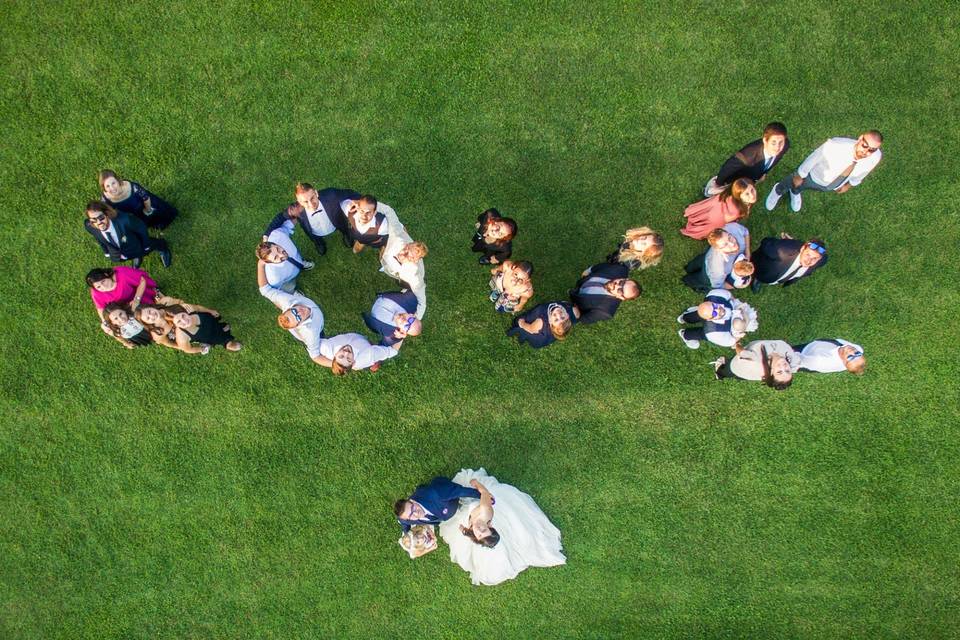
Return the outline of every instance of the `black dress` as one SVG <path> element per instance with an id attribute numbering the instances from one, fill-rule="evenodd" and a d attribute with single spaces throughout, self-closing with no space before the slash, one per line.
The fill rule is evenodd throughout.
<path id="1" fill-rule="evenodd" d="M 151 345 L 153 342 L 152 336 L 148 330 L 143 327 L 143 325 L 134 318 L 129 318 L 127 322 L 119 329 L 119 336 L 138 347 Z"/>
<path id="2" fill-rule="evenodd" d="M 197 312 L 200 323 L 195 333 L 191 334 L 191 342 L 213 345 L 225 345 L 235 339 L 229 330 L 225 328 L 225 324 L 221 320 L 206 312 Z"/>
<path id="3" fill-rule="evenodd" d="M 482 253 L 484 261 L 489 262 L 490 257 L 495 257 L 499 264 L 509 259 L 512 253 L 512 240 L 500 243 L 487 243 L 484 237 L 487 225 L 492 219 L 500 219 L 499 214 L 494 208 L 481 214 L 478 218 L 479 225 L 473 237 L 472 251 Z"/>
<path id="4" fill-rule="evenodd" d="M 577 324 L 577 319 L 574 313 L 572 304 L 567 302 L 557 302 L 555 303 L 543 303 L 533 308 L 523 315 L 514 319 L 512 326 L 507 331 L 507 336 L 515 336 L 521 344 L 525 343 L 535 348 L 542 348 L 554 343 L 556 339 L 550 329 L 548 320 L 549 308 L 552 304 L 559 304 L 565 308 L 573 324 Z M 539 332 L 530 333 L 519 326 L 520 318 L 529 324 L 539 319 L 544 322 Z"/>
<path id="5" fill-rule="evenodd" d="M 128 181 L 131 187 L 129 197 L 117 202 L 111 201 L 105 194 L 101 195 L 101 200 L 115 209 L 137 217 L 149 227 L 164 229 L 177 217 L 178 211 L 172 205 L 161 198 L 145 189 L 142 185 L 133 181 Z M 149 199 L 153 209 L 149 215 L 145 211 L 145 202 Z"/>

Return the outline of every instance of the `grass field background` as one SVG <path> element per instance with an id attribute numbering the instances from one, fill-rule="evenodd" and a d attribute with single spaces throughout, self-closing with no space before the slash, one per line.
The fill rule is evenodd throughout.
<path id="1" fill-rule="evenodd" d="M 0 241 L 0 399 L 0 637 L 12 638 L 580 637 L 955 637 L 960 620 L 957 312 L 959 10 L 951 3 L 846 2 L 713 2 L 249 3 L 4 2 L 0 8 L 0 123 Z M 761 338 L 842 337 L 865 345 L 868 375 L 802 375 L 782 394 L 758 384 L 713 381 L 714 346 L 688 351 L 676 336 L 675 316 L 699 297 L 679 284 L 682 266 L 701 246 L 677 234 L 683 210 L 725 158 L 772 119 L 787 122 L 793 148 L 773 174 L 778 180 L 826 138 L 876 127 L 885 133 L 884 160 L 862 186 L 843 196 L 812 193 L 800 214 L 757 208 L 749 223 L 754 240 L 783 231 L 826 239 L 830 265 L 796 287 L 743 295 L 759 309 Z M 335 379 L 275 324 L 276 311 L 256 292 L 253 247 L 298 180 L 371 192 L 395 207 L 414 237 L 429 244 L 426 331 L 375 374 Z M 106 261 L 82 228 L 84 202 L 96 196 L 95 172 L 109 166 L 176 203 L 182 215 L 167 232 L 175 264 L 144 263 L 166 292 L 221 310 L 247 349 L 194 358 L 162 348 L 125 351 L 98 331 L 83 275 Z M 530 493 L 562 531 L 568 566 L 530 570 L 496 588 L 479 588 L 440 551 L 412 563 L 400 550 L 390 504 L 429 477 L 478 466 Z M 577 329 L 568 341 L 539 352 L 510 343 L 486 296 L 487 273 L 467 249 L 475 216 L 490 205 L 519 220 L 515 256 L 535 262 L 536 303 L 563 295 L 583 268 L 604 258 L 626 227 L 647 223 L 666 235 L 665 260 L 639 276 L 645 295 L 605 324 Z M 328 334 L 358 329 L 375 292 L 392 288 L 369 251 L 356 257 L 336 243 L 300 284 L 324 309 Z M 309 260 L 315 255 L 299 230 L 296 239 Z"/>

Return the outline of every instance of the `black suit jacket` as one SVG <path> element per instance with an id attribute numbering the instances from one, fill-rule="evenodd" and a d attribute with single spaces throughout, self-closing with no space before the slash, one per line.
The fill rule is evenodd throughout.
<path id="1" fill-rule="evenodd" d="M 138 219 L 128 214 L 119 211 L 113 221 L 113 225 L 116 232 L 119 244 L 107 241 L 103 234 L 88 220 L 84 222 L 84 227 L 98 242 L 105 255 L 115 262 L 143 257 L 148 253 L 150 241 L 146 226 Z"/>
<path id="2" fill-rule="evenodd" d="M 789 139 L 786 140 L 783 149 L 774 159 L 770 169 L 764 170 L 763 140 L 761 138 L 748 144 L 726 160 L 718 172 L 716 181 L 717 185 L 727 185 L 741 177 L 749 178 L 755 182 L 776 166 L 790 147 Z"/>
<path id="3" fill-rule="evenodd" d="M 386 346 L 391 346 L 401 341 L 392 335 L 397 327 L 382 322 L 373 317 L 372 313 L 364 312 L 362 318 L 369 329 L 381 336 L 380 344 Z M 408 313 L 415 315 L 418 303 L 416 296 L 412 291 L 406 289 L 401 292 L 388 292 L 379 294 L 376 299 L 385 298 L 393 301 L 403 308 Z"/>
<path id="4" fill-rule="evenodd" d="M 593 277 L 601 277 L 611 279 L 626 278 L 629 274 L 629 269 L 626 265 L 618 264 L 601 263 L 590 267 L 588 274 L 579 279 L 571 292 L 571 301 L 580 309 L 581 315 L 579 323 L 588 324 L 613 318 L 621 302 L 618 298 L 607 295 L 581 295 L 579 291 L 586 281 Z"/>
<path id="5" fill-rule="evenodd" d="M 754 277 L 762 283 L 771 284 L 784 275 L 796 259 L 805 242 L 799 240 L 772 238 L 768 237 L 763 239 L 757 249 L 751 256 L 756 270 Z M 824 254 L 819 262 L 811 268 L 802 276 L 794 278 L 783 283 L 784 287 L 795 283 L 800 279 L 807 277 L 827 262 L 828 254 Z"/>

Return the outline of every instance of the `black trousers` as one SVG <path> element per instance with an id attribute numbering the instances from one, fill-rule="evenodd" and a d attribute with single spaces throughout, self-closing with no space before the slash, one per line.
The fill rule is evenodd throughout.
<path id="1" fill-rule="evenodd" d="M 138 268 L 141 264 L 143 257 L 154 251 L 169 252 L 169 247 L 165 239 L 162 238 L 150 237 L 144 248 L 143 254 L 132 258 L 133 262 L 133 266 Z"/>

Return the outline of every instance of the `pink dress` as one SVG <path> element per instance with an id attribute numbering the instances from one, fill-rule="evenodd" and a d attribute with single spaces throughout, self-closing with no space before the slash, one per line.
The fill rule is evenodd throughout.
<path id="1" fill-rule="evenodd" d="M 724 201 L 720 200 L 721 193 L 692 204 L 685 209 L 684 215 L 687 219 L 686 227 L 680 230 L 682 234 L 692 238 L 700 240 L 705 239 L 710 232 L 721 227 L 725 224 L 739 219 L 739 211 L 732 197 Z"/>
<path id="2" fill-rule="evenodd" d="M 92 287 L 90 291 L 94 303 L 98 310 L 102 310 L 106 305 L 113 302 L 128 303 L 133 300 L 141 277 L 146 278 L 146 286 L 141 300 L 141 304 L 150 304 L 155 301 L 156 291 L 156 283 L 146 272 L 132 267 L 122 266 L 113 267 L 117 284 L 113 290 L 106 292 L 101 292 Z"/>

